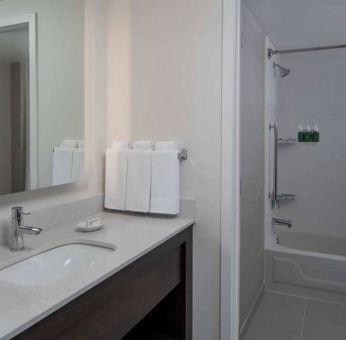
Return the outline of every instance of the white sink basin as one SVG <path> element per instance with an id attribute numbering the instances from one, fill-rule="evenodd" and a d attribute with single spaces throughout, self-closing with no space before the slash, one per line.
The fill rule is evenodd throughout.
<path id="1" fill-rule="evenodd" d="M 113 253 L 116 247 L 108 244 L 102 245 L 96 245 L 83 243 L 67 244 L 55 247 L 4 268 L 0 272 L 0 280 L 11 284 L 29 287 L 38 287 L 43 286 L 61 281 L 69 277 L 76 275 L 82 271 L 87 270 L 96 265 L 106 257 Z"/>

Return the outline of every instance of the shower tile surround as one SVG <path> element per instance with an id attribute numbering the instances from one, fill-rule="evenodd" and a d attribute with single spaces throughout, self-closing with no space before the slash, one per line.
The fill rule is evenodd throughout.
<path id="1" fill-rule="evenodd" d="M 271 292 L 267 292 L 263 298 L 258 308 L 243 340 L 344 340 L 346 332 L 346 305 L 320 301 Z"/>
<path id="2" fill-rule="evenodd" d="M 346 52 L 342 50 L 333 50 L 320 53 L 280 55 L 282 65 L 291 69 L 290 75 L 283 79 L 279 79 L 277 86 L 277 99 L 276 120 L 279 125 L 280 138 L 297 138 L 298 126 L 303 125 L 318 126 L 321 134 L 320 143 L 315 145 L 298 144 L 279 148 L 279 188 L 280 192 L 296 194 L 296 200 L 292 202 L 282 203 L 280 209 L 275 211 L 277 217 L 288 218 L 292 219 L 294 228 L 316 232 L 346 234 L 346 226 L 344 216 L 344 208 L 346 185 L 344 178 L 346 141 L 344 137 L 346 132 L 346 122 L 345 118 L 346 100 L 344 95 L 346 67 L 345 60 Z"/>

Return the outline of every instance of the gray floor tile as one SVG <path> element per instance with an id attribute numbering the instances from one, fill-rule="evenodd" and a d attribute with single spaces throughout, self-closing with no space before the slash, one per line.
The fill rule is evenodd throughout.
<path id="1" fill-rule="evenodd" d="M 300 340 L 298 339 L 300 338 L 287 335 L 284 335 L 276 332 L 255 328 L 249 328 L 244 339 L 245 340 Z"/>
<path id="2" fill-rule="evenodd" d="M 317 340 L 346 340 L 346 306 L 322 302 L 314 301 L 308 301 L 306 316 L 304 326 L 304 330 L 303 337 L 310 339 Z"/>
<path id="3" fill-rule="evenodd" d="M 266 293 L 257 310 L 250 326 L 275 331 L 280 333 L 298 337 L 300 337 L 305 308 L 305 300 L 300 298 L 293 297 L 281 294 L 270 293 Z"/>

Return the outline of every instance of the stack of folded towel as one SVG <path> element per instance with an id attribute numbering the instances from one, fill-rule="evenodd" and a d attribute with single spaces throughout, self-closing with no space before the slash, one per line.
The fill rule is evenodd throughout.
<path id="1" fill-rule="evenodd" d="M 53 157 L 53 185 L 58 185 L 76 182 L 83 180 L 85 177 L 85 159 L 84 140 L 75 140 L 65 139 L 59 147 L 54 148 Z"/>
<path id="2" fill-rule="evenodd" d="M 106 176 L 105 207 L 109 209 L 130 211 L 148 213 L 153 213 L 175 215 L 179 214 L 180 206 L 180 174 L 179 149 L 177 143 L 173 142 L 161 142 L 153 143 L 149 141 L 138 141 L 131 144 L 127 142 L 114 142 L 112 148 L 107 150 L 106 157 Z"/>

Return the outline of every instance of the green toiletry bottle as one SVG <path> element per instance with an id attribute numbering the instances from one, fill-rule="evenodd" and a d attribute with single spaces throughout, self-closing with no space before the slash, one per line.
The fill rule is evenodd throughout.
<path id="1" fill-rule="evenodd" d="M 301 143 L 305 140 L 303 140 L 304 138 L 304 133 L 302 125 L 299 125 L 298 136 L 298 142 Z"/>
<path id="2" fill-rule="evenodd" d="M 318 143 L 320 140 L 320 133 L 318 128 L 316 124 L 313 129 L 313 141 L 314 143 Z"/>
<path id="3" fill-rule="evenodd" d="M 312 134 L 311 130 L 310 125 L 307 125 L 306 130 L 305 138 L 305 142 L 309 143 L 312 142 Z"/>
<path id="4" fill-rule="evenodd" d="M 305 143 L 306 141 L 307 132 L 306 128 L 303 128 L 302 139 L 302 143 Z"/>

